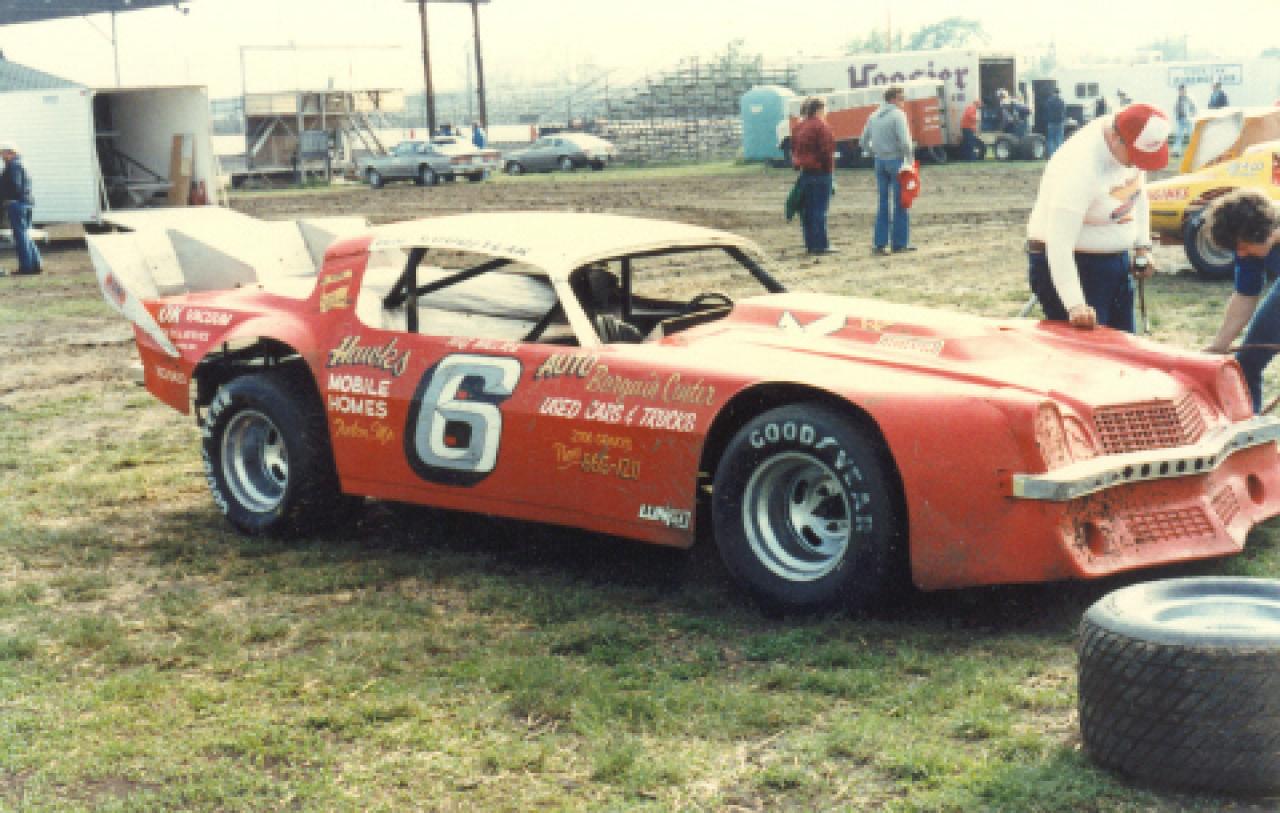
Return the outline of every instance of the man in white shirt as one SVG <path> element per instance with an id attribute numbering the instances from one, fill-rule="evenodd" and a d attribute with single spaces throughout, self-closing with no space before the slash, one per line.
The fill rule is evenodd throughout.
<path id="1" fill-rule="evenodd" d="M 1077 328 L 1088 329 L 1100 324 L 1133 333 L 1135 328 L 1132 275 L 1142 279 L 1154 273 L 1149 226 L 1149 209 L 1145 188 L 1146 172 L 1161 169 L 1168 164 L 1170 124 L 1166 114 L 1147 104 L 1133 104 L 1118 113 L 1097 118 L 1079 131 L 1056 152 L 1046 166 L 1027 229 L 1030 284 L 1048 320 L 1068 321 Z"/>

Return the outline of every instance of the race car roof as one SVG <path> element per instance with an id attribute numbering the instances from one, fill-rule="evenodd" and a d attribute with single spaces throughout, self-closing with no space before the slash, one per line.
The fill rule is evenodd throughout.
<path id="1" fill-rule="evenodd" d="M 566 273 L 584 264 L 610 257 L 674 248 L 713 247 L 736 247 L 760 254 L 758 247 L 750 240 L 730 233 L 682 223 L 608 214 L 552 212 L 504 212 L 454 215 L 392 224 L 375 228 L 372 249 L 390 248 L 433 247 L 488 254 L 538 266 L 553 274 Z"/>

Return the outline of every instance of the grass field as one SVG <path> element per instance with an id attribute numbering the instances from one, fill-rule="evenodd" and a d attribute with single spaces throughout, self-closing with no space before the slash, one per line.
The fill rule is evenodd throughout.
<path id="1" fill-rule="evenodd" d="M 431 511 L 375 505 L 355 528 L 295 543 L 247 539 L 232 533 L 207 498 L 193 421 L 164 407 L 129 379 L 132 339 L 99 297 L 84 249 L 67 245 L 52 254 L 46 279 L 6 281 L 0 296 L 0 326 L 9 340 L 0 364 L 0 811 L 266 810 L 401 811 L 635 810 L 640 811 L 1129 811 L 1274 809 L 1262 803 L 1140 789 L 1091 766 L 1080 748 L 1075 710 L 1074 633 L 1082 610 L 1121 581 L 906 595 L 870 614 L 768 619 L 755 610 L 727 580 L 707 543 L 684 555 L 575 532 Z M 1193 347 L 1213 334 L 1223 293 L 1180 275 L 1159 281 L 1158 337 Z M 977 276 L 951 279 L 969 298 L 887 275 L 863 294 L 952 302 L 974 311 L 1000 311 L 1021 295 Z M 1256 531 L 1244 556 L 1150 574 L 1280 574 L 1280 525 Z M 24 324 L 30 345 L 12 341 Z"/>

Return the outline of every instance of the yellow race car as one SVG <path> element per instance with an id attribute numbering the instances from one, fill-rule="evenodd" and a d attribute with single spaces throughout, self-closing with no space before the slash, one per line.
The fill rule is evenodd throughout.
<path id="1" fill-rule="evenodd" d="M 1234 272 L 1234 254 L 1214 244 L 1203 226 L 1202 211 L 1211 200 L 1240 187 L 1258 188 L 1273 199 L 1280 201 L 1280 111 L 1272 109 L 1256 111 L 1229 109 L 1212 113 L 1197 120 L 1180 165 L 1182 174 L 1146 185 L 1150 206 L 1150 224 L 1153 237 L 1164 245 L 1182 243 L 1192 265 L 1201 276 L 1211 279 L 1229 278 Z"/>

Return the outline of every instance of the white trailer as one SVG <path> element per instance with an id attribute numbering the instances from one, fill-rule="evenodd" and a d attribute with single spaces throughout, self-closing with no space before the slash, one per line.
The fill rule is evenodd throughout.
<path id="1" fill-rule="evenodd" d="M 185 205 L 188 201 L 168 198 L 174 184 L 188 178 L 193 188 L 203 181 L 208 201 L 218 200 L 222 190 L 212 143 L 211 119 L 206 88 L 199 86 L 92 88 L 0 59 L 0 139 L 15 141 L 33 182 L 34 207 L 33 220 L 38 223 L 102 223 L 104 213 L 117 208 L 136 208 L 152 203 Z M 186 149 L 175 159 L 175 136 L 185 136 Z M 171 177 L 174 165 L 182 167 L 184 179 Z"/>
<path id="2" fill-rule="evenodd" d="M 1220 81 L 1232 107 L 1254 107 L 1273 106 L 1280 98 L 1280 59 L 1257 59 L 1253 60 L 1187 61 L 1166 62 L 1157 60 L 1129 64 L 1117 63 L 1059 68 L 1053 72 L 1067 105 L 1080 104 L 1087 118 L 1092 117 L 1097 98 L 1103 95 L 1112 111 L 1118 106 L 1118 92 L 1123 91 L 1132 101 L 1152 104 L 1171 114 L 1179 85 L 1184 85 L 1200 112 L 1205 112 L 1212 84 Z"/>
<path id="3" fill-rule="evenodd" d="M 994 110 L 998 90 L 1004 89 L 1011 93 L 1019 93 L 1016 55 L 1011 53 L 957 49 L 953 50 L 910 51 L 876 54 L 857 54 L 797 64 L 796 82 L 799 92 L 805 94 L 824 94 L 848 90 L 883 88 L 895 84 L 901 85 L 910 80 L 935 79 L 942 82 L 945 98 L 943 127 L 948 144 L 957 145 L 961 141 L 960 118 L 964 109 L 974 98 L 981 98 L 990 109 Z"/>

